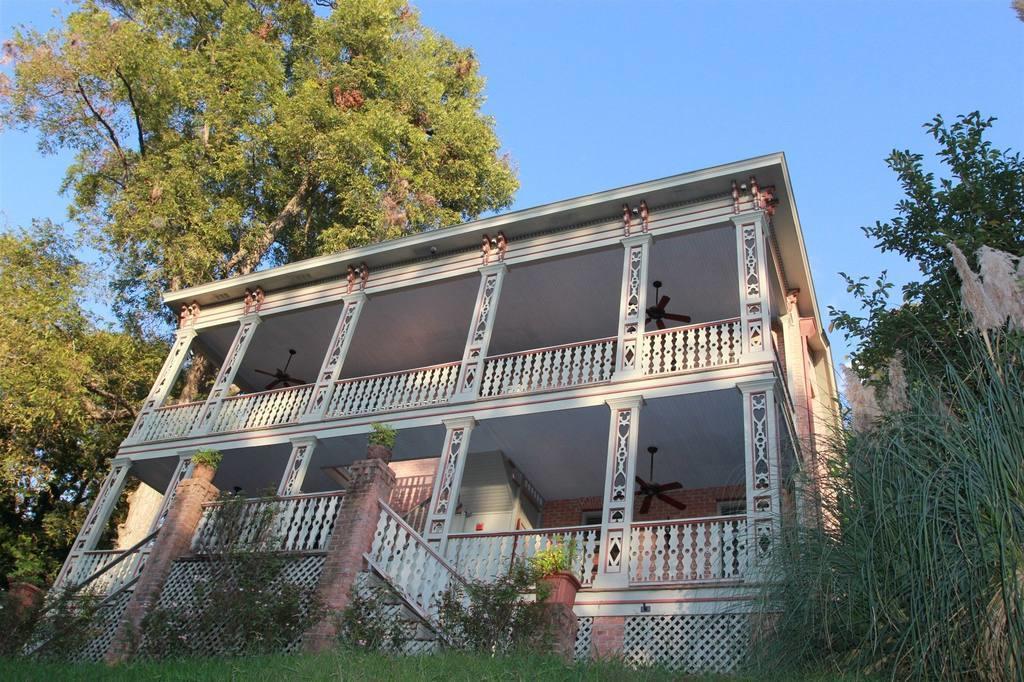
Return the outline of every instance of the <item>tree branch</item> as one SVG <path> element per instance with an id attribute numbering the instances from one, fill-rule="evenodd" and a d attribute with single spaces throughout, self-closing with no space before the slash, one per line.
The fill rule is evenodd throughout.
<path id="1" fill-rule="evenodd" d="M 140 155 L 145 157 L 145 147 L 142 123 L 138 108 L 134 97 L 132 88 L 129 82 L 118 67 L 115 67 L 115 72 L 125 86 L 127 92 L 127 96 L 133 113 L 137 129 L 137 133 Z"/>
<path id="2" fill-rule="evenodd" d="M 276 217 L 266 227 L 262 233 L 254 239 L 254 243 L 251 247 L 240 246 L 238 250 L 227 262 L 225 267 L 228 273 L 237 268 L 239 274 L 248 274 L 257 266 L 287 223 L 294 218 L 298 217 L 306 196 L 313 184 L 312 179 L 308 174 L 302 178 L 299 188 Z"/>
<path id="3" fill-rule="evenodd" d="M 136 412 L 134 405 L 120 396 L 103 388 L 93 380 L 86 380 L 82 382 L 86 390 L 115 404 L 120 406 L 120 410 L 104 410 L 110 414 L 115 414 L 123 416 L 135 416 Z"/>
<path id="4" fill-rule="evenodd" d="M 77 82 L 77 88 L 86 105 L 92 114 L 106 130 L 110 140 L 119 156 L 125 169 L 125 175 L 127 176 L 129 169 L 128 161 L 113 129 L 93 106 L 85 91 L 80 79 Z"/>

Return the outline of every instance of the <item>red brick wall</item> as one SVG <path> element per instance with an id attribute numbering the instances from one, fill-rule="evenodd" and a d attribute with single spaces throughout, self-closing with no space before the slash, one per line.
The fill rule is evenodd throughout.
<path id="1" fill-rule="evenodd" d="M 650 508 L 646 514 L 638 513 L 643 497 L 637 496 L 634 508 L 634 521 L 646 521 L 713 516 L 718 513 L 718 501 L 741 499 L 745 499 L 745 486 L 735 485 L 673 491 L 665 494 L 687 505 L 685 510 L 679 510 L 655 497 Z M 601 510 L 603 501 L 600 496 L 570 499 L 548 500 L 544 504 L 542 523 L 545 528 L 581 525 L 583 511 Z"/>

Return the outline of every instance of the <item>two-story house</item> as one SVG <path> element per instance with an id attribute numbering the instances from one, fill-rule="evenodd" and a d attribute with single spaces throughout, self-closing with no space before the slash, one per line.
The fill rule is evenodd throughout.
<path id="1" fill-rule="evenodd" d="M 388 424 L 398 432 L 390 469 L 395 478 L 389 501 L 381 501 L 373 547 L 366 547 L 365 568 L 392 584 L 428 621 L 432 601 L 451 577 L 486 579 L 557 541 L 573 543 L 580 589 L 575 603 L 578 656 L 620 652 L 632 663 L 657 661 L 688 670 L 730 669 L 745 650 L 759 571 L 788 517 L 814 518 L 814 497 L 794 474 L 815 473 L 817 438 L 835 418 L 833 371 L 784 156 L 774 154 L 522 210 L 164 294 L 181 321 L 166 361 L 94 504 L 58 581 L 64 586 L 93 581 L 122 609 L 159 544 L 154 543 L 198 449 L 215 449 L 224 455 L 212 484 L 259 501 L 276 491 L 284 532 L 281 542 L 309 582 L 325 581 L 330 547 L 351 530 L 339 521 L 355 462 L 364 459 L 372 423 Z M 147 536 L 130 548 L 100 550 L 98 541 L 129 475 L 164 494 Z M 182 396 L 183 374 L 200 355 L 217 370 L 211 385 L 198 396 Z M 163 590 L 180 589 L 188 570 L 171 568 Z M 102 657 L 110 637 L 94 645 L 93 656 Z"/>

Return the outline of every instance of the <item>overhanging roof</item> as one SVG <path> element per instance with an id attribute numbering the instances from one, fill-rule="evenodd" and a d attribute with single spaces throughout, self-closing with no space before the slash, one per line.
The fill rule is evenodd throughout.
<path id="1" fill-rule="evenodd" d="M 376 244 L 312 258 L 274 268 L 163 294 L 164 302 L 172 307 L 183 302 L 197 301 L 202 305 L 209 305 L 230 298 L 242 299 L 245 289 L 260 286 L 267 291 L 289 288 L 319 280 L 344 277 L 348 265 L 365 261 L 372 271 L 430 256 L 433 247 L 439 255 L 478 248 L 482 235 L 504 231 L 510 242 L 538 232 L 620 218 L 623 203 L 635 203 L 644 198 L 655 215 L 659 208 L 725 194 L 730 191 L 731 181 L 745 182 L 750 175 L 755 175 L 762 187 L 774 185 L 779 202 L 773 222 L 789 286 L 800 289 L 799 306 L 804 315 L 820 316 L 784 154 L 781 152 L 703 169 L 502 214 L 447 228 L 420 233 Z"/>

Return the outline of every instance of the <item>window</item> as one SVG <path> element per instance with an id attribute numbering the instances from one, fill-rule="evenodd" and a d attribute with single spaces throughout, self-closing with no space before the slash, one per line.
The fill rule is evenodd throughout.
<path id="1" fill-rule="evenodd" d="M 718 511 L 718 515 L 724 516 L 729 515 L 741 515 L 746 513 L 746 499 L 734 499 L 732 500 L 719 500 L 717 504 Z"/>
<path id="2" fill-rule="evenodd" d="M 600 525 L 602 520 L 602 510 L 586 510 L 582 512 L 581 519 L 581 525 Z"/>

